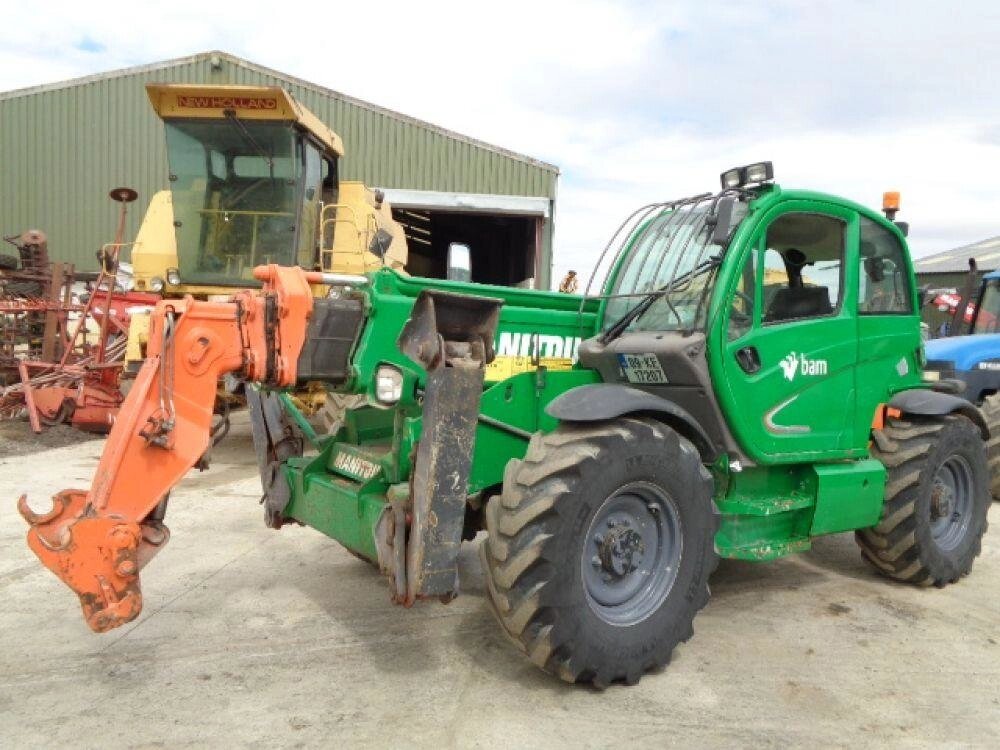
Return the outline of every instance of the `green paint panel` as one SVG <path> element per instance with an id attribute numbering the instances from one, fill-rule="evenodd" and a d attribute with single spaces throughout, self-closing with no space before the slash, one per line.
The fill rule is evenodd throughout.
<path id="1" fill-rule="evenodd" d="M 716 503 L 722 515 L 722 522 L 716 538 L 716 548 L 721 557 L 759 561 L 772 559 L 809 548 L 809 531 L 815 506 L 816 480 L 809 464 L 766 467 L 751 467 L 728 476 L 728 484 L 723 495 L 716 498 Z"/>
<path id="2" fill-rule="evenodd" d="M 818 486 L 815 511 L 810 532 L 814 536 L 869 527 L 878 523 L 881 514 L 886 480 L 886 469 L 882 463 L 874 459 L 832 464 L 818 464 L 813 466 Z"/>
<path id="3" fill-rule="evenodd" d="M 374 538 L 374 529 L 385 505 L 384 493 L 386 488 L 375 479 L 362 485 L 326 472 L 323 460 L 292 459 L 284 467 L 284 473 L 292 489 L 292 498 L 284 514 L 335 539 L 349 549 L 374 562 L 378 559 Z"/>

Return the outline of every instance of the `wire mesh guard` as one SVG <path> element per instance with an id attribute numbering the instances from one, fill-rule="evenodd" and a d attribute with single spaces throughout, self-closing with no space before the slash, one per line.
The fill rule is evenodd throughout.
<path id="1" fill-rule="evenodd" d="M 673 201 L 651 203 L 638 208 L 622 222 L 601 253 L 584 291 L 584 297 L 608 300 L 604 317 L 605 330 L 631 312 L 640 301 L 656 294 L 645 310 L 630 323 L 643 318 L 643 329 L 671 330 L 696 326 L 704 314 L 714 272 L 722 256 L 723 248 L 713 243 L 712 237 L 719 201 L 724 197 L 742 195 L 740 191 L 727 190 L 717 194 L 705 193 Z"/>

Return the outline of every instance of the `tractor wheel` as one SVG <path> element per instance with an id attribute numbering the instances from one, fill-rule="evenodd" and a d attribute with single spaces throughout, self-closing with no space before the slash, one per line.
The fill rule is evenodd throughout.
<path id="1" fill-rule="evenodd" d="M 17 256 L 15 256 L 4 254 L 0 254 L 0 269 L 5 270 L 17 270 L 19 266 L 19 260 Z"/>
<path id="2" fill-rule="evenodd" d="M 535 664 L 568 682 L 592 682 L 601 688 L 618 679 L 634 685 L 645 671 L 668 664 L 675 646 L 693 636 L 692 620 L 709 599 L 708 577 L 717 563 L 713 541 L 719 523 L 712 499 L 712 481 L 693 445 L 670 428 L 651 420 L 627 418 L 595 425 L 563 425 L 550 434 L 533 436 L 524 461 L 511 460 L 506 468 L 502 494 L 491 499 L 486 507 L 487 538 L 480 549 L 491 605 L 504 630 Z"/>
<path id="3" fill-rule="evenodd" d="M 325 395 L 325 401 L 319 412 L 322 424 L 326 434 L 331 435 L 337 432 L 343 424 L 344 413 L 349 409 L 358 407 L 364 404 L 366 400 L 363 395 L 345 394 L 327 391 Z"/>
<path id="4" fill-rule="evenodd" d="M 936 420 L 887 419 L 885 429 L 875 432 L 873 454 L 887 466 L 888 478 L 881 520 L 876 526 L 855 533 L 865 559 L 886 576 L 904 582 L 942 587 L 970 573 L 974 558 L 981 552 L 981 539 L 986 529 L 989 501 L 989 475 L 984 444 L 979 429 L 965 417 L 950 416 Z"/>
<path id="5" fill-rule="evenodd" d="M 996 500 L 1000 500 L 1000 394 L 994 394 L 984 399 L 981 409 L 990 432 L 990 439 L 987 445 L 987 456 L 990 474 L 990 487 L 992 496 Z"/>

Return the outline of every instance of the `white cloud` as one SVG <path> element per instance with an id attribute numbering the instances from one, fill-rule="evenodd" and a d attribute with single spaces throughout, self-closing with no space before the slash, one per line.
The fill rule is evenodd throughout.
<path id="1" fill-rule="evenodd" d="M 1000 233 L 1000 186 L 993 175 L 1000 158 L 1000 100 L 989 72 L 1000 67 L 1000 48 L 996 44 L 1000 5 L 982 0 L 962 3 L 772 2 L 530 2 L 514 0 L 503 5 L 447 2 L 275 6 L 272 2 L 206 3 L 177 0 L 167 5 L 53 2 L 6 7 L 0 35 L 0 91 L 218 48 L 341 91 L 558 164 L 562 170 L 557 220 L 556 277 L 572 266 L 584 274 L 622 216 L 640 203 L 713 189 L 722 168 L 763 158 L 773 159 L 780 182 L 839 194 L 876 205 L 883 189 L 900 189 L 916 256 Z"/>

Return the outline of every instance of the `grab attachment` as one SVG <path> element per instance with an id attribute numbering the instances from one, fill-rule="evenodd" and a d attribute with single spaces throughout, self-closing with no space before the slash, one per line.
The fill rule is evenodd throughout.
<path id="1" fill-rule="evenodd" d="M 103 632 L 133 620 L 143 608 L 138 575 L 140 569 L 169 540 L 169 531 L 158 522 L 139 524 L 119 518 L 97 516 L 87 504 L 87 493 L 79 490 L 64 490 L 54 497 L 52 511 L 38 515 L 28 507 L 26 497 L 22 495 L 18 502 L 18 510 L 31 527 L 27 537 L 29 546 L 44 564 L 78 595 L 86 622 L 94 632 Z M 80 555 L 80 550 L 86 550 L 90 554 Z"/>
<path id="2" fill-rule="evenodd" d="M 457 556 L 461 545 L 469 475 L 486 364 L 494 359 L 493 345 L 502 300 L 427 290 L 420 294 L 397 342 L 401 351 L 426 369 L 427 377 L 423 400 L 422 432 L 416 453 L 411 492 L 412 520 L 406 553 L 405 595 L 397 589 L 396 597 L 409 606 L 418 598 L 433 597 L 452 599 L 458 592 Z M 398 587 L 403 582 L 395 559 L 382 565 L 392 571 Z"/>

